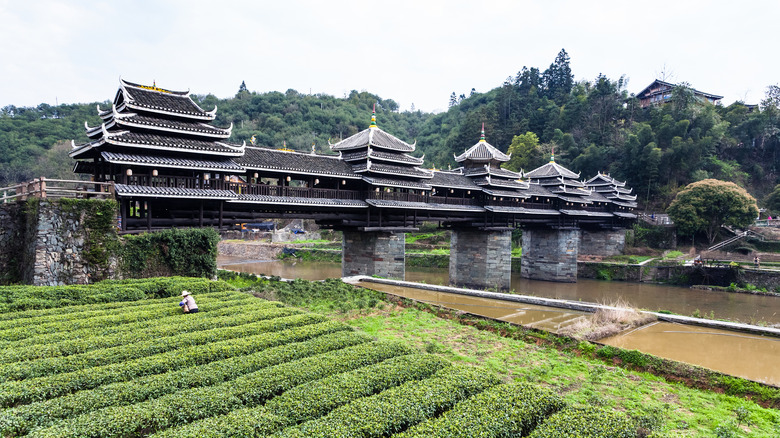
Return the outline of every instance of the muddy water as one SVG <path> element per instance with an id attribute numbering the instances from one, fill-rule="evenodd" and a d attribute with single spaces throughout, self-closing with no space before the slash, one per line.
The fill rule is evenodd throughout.
<path id="1" fill-rule="evenodd" d="M 621 301 L 631 306 L 652 311 L 664 310 L 687 316 L 697 313 L 716 318 L 755 324 L 762 322 L 771 325 L 780 323 L 780 297 L 705 291 L 679 287 L 640 283 L 611 282 L 581 279 L 576 283 L 558 283 L 521 279 L 518 273 L 512 276 L 512 289 L 519 294 L 605 304 L 613 304 Z M 302 278 L 312 280 L 341 277 L 341 268 L 338 263 L 324 262 L 288 262 L 274 261 L 231 264 L 242 261 L 220 256 L 220 266 L 229 269 L 260 274 L 275 275 L 285 278 Z M 448 285 L 448 273 L 447 269 L 425 268 L 406 269 L 406 281 Z"/>
<path id="2" fill-rule="evenodd" d="M 698 365 L 729 374 L 780 386 L 780 339 L 714 329 L 666 323 L 656 323 L 601 341 L 608 344 L 630 349 L 635 349 L 662 357 Z M 700 309 L 702 313 L 715 312 L 717 317 L 734 319 L 738 315 L 747 316 L 747 323 L 757 315 L 766 315 L 768 320 L 778 322 L 780 298 L 737 294 L 696 291 L 685 288 L 640 284 L 581 280 L 574 284 L 566 284 L 530 281 L 513 278 L 513 289 L 531 295 L 595 302 L 612 302 L 619 298 L 644 308 L 673 310 L 678 313 L 686 313 L 686 309 Z M 554 332 L 584 316 L 581 312 L 510 302 L 365 282 L 365 286 L 407 297 L 473 313 Z M 340 264 L 324 262 L 262 262 L 227 264 L 228 259 L 220 258 L 221 267 L 234 270 L 292 278 L 321 279 L 341 276 Z M 406 279 L 410 281 L 447 284 L 447 271 L 439 269 L 407 270 Z"/>
<path id="3" fill-rule="evenodd" d="M 780 386 L 780 339 L 746 334 L 709 328 L 683 325 L 664 322 L 658 322 L 630 332 L 601 340 L 602 343 L 628 349 L 634 349 L 661 357 L 698 365 L 728 374 L 774 385 Z"/>
<path id="4" fill-rule="evenodd" d="M 361 282 L 362 286 L 372 289 L 397 295 L 416 300 L 493 318 L 513 323 L 545 330 L 555 332 L 588 314 L 582 312 L 514 302 L 509 302 L 469 296 L 375 283 L 367 282 Z"/>

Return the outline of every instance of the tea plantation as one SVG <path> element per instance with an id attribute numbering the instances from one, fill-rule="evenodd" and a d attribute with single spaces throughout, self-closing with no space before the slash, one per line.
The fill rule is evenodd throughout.
<path id="1" fill-rule="evenodd" d="M 161 278 L 144 280 L 112 281 L 89 286 L 47 287 L 16 286 L 0 288 L 0 435 L 7 437 L 252 437 L 494 437 L 529 436 L 633 437 L 637 428 L 624 414 L 599 410 L 577 411 L 551 390 L 530 383 L 501 381 L 494 373 L 478 367 L 456 365 L 436 355 L 420 352 L 400 341 L 378 341 L 340 321 L 237 291 L 225 282 L 186 278 Z M 177 305 L 183 288 L 194 294 L 201 312 L 184 316 Z"/>

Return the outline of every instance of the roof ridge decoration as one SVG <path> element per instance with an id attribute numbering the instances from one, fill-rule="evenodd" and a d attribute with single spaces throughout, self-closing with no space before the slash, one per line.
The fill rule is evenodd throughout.
<path id="1" fill-rule="evenodd" d="M 481 134 L 479 142 L 468 149 L 461 155 L 454 155 L 454 159 L 459 163 L 468 160 L 483 162 L 498 161 L 503 162 L 511 160 L 511 154 L 505 154 L 487 142 L 485 138 L 484 123 L 483 121 Z"/>
<path id="2" fill-rule="evenodd" d="M 369 126 L 369 129 L 378 129 L 378 127 L 376 121 L 376 104 L 375 102 L 373 106 L 372 113 L 371 122 Z"/>

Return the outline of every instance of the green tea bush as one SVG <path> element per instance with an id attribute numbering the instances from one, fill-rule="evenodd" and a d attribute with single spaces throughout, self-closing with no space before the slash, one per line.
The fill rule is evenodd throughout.
<path id="1" fill-rule="evenodd" d="M 71 417 L 89 412 L 103 407 L 133 404 L 185 389 L 218 384 L 264 368 L 365 343 L 371 340 L 368 335 L 349 330 L 327 334 L 300 342 L 293 342 L 248 354 L 224 358 L 202 365 L 173 370 L 159 374 L 136 378 L 132 381 L 107 384 L 91 390 L 83 390 L 68 395 L 4 410 L 0 414 L 0 436 L 23 435 L 35 427 L 46 426 L 59 419 Z"/>
<path id="2" fill-rule="evenodd" d="M 83 437 L 98 436 L 106 438 L 144 435 L 203 418 L 224 414 L 242 407 L 255 406 L 289 389 L 307 382 L 380 362 L 388 358 L 409 353 L 410 349 L 399 343 L 389 342 L 372 342 L 266 368 L 225 383 L 206 387 L 188 389 L 136 404 L 125 406 L 111 406 L 69 419 L 45 429 L 34 431 L 28 436 L 35 437 Z"/>
<path id="3" fill-rule="evenodd" d="M 360 436 L 364 438 L 388 436 L 434 416 L 449 409 L 457 403 L 500 383 L 495 375 L 477 369 L 463 367 L 441 371 L 431 378 L 420 381 L 409 382 L 370 397 L 362 398 L 332 411 L 328 415 L 279 432 L 271 436 L 279 438 L 325 436 L 334 438 Z"/>
<path id="4" fill-rule="evenodd" d="M 393 435 L 399 438 L 426 437 L 424 438 L 445 437 L 449 438 L 478 436 L 483 437 L 504 437 L 525 435 L 533 429 L 546 418 L 564 407 L 563 399 L 546 388 L 537 387 L 531 384 L 518 382 L 496 386 L 459 403 L 453 408 L 437 418 L 431 419 L 412 427 L 404 433 Z"/>
<path id="5" fill-rule="evenodd" d="M 270 400 L 261 408 L 251 408 L 236 410 L 224 416 L 212 417 L 181 427 L 166 430 L 153 436 L 157 438 L 178 437 L 185 438 L 262 436 L 294 424 L 323 416 L 332 410 L 353 401 L 399 385 L 409 381 L 425 379 L 436 372 L 449 366 L 444 359 L 424 354 L 415 354 L 395 357 L 374 365 L 370 365 L 353 371 L 335 375 L 295 387 Z"/>
<path id="6" fill-rule="evenodd" d="M 315 314 L 301 314 L 296 309 L 272 308 L 251 312 L 252 322 L 241 325 L 214 328 L 200 331 L 179 333 L 175 336 L 158 337 L 87 352 L 80 354 L 4 364 L 0 365 L 0 382 L 25 379 L 59 373 L 66 373 L 84 369 L 129 361 L 158 354 L 171 352 L 178 349 L 187 348 L 240 337 L 250 336 L 263 333 L 280 331 L 285 329 L 324 322 L 328 318 Z"/>
<path id="7" fill-rule="evenodd" d="M 293 328 L 276 332 L 236 338 L 189 348 L 185 355 L 178 351 L 174 351 L 114 364 L 90 368 L 68 373 L 64 373 L 17 381 L 10 381 L 0 384 L 0 407 L 7 407 L 61 396 L 76 391 L 95 388 L 102 385 L 115 382 L 128 381 L 138 377 L 165 372 L 178 368 L 204 364 L 222 358 L 252 353 L 261 349 L 309 339 L 325 334 L 352 329 L 345 324 L 333 321 L 327 321 L 322 323 Z"/>
<path id="8" fill-rule="evenodd" d="M 557 438 L 568 437 L 591 438 L 634 438 L 636 434 L 636 428 L 625 416 L 617 412 L 609 411 L 597 408 L 567 408 L 549 417 L 530 434 L 528 438 Z"/>

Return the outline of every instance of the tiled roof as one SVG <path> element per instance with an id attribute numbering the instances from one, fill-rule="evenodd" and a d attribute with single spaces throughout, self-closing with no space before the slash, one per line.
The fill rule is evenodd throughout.
<path id="1" fill-rule="evenodd" d="M 489 188 L 482 188 L 483 192 L 491 196 L 509 197 L 516 198 L 521 198 L 526 199 L 530 197 L 528 194 L 518 191 L 497 190 Z"/>
<path id="2" fill-rule="evenodd" d="M 125 146 L 146 149 L 176 151 L 192 153 L 203 153 L 235 157 L 241 156 L 244 152 L 244 148 L 239 145 L 229 145 L 225 143 L 162 135 L 143 133 L 137 133 L 125 131 L 111 133 L 108 137 L 104 136 L 104 141 L 118 146 Z"/>
<path id="3" fill-rule="evenodd" d="M 227 190 L 196 189 L 188 188 L 162 187 L 156 187 L 135 185 L 115 184 L 116 195 L 123 196 L 152 197 L 175 198 L 221 199 L 234 199 L 237 195 L 231 191 Z"/>
<path id="4" fill-rule="evenodd" d="M 444 204 L 438 203 L 413 202 L 407 201 L 383 200 L 370 199 L 366 201 L 370 205 L 382 208 L 399 208 L 424 210 L 455 211 L 483 212 L 485 209 L 479 206 L 471 205 Z"/>
<path id="5" fill-rule="evenodd" d="M 559 195 L 557 197 L 562 200 L 566 202 L 578 203 L 585 204 L 589 204 L 593 201 L 588 200 L 587 198 L 581 197 L 575 197 Z"/>
<path id="6" fill-rule="evenodd" d="M 557 177 L 561 176 L 565 178 L 571 178 L 575 179 L 579 178 L 579 175 L 552 161 L 529 172 L 524 172 L 523 176 L 527 178 L 532 178 L 536 179 L 553 177 Z"/>
<path id="7" fill-rule="evenodd" d="M 507 178 L 514 179 L 519 179 L 523 176 L 519 173 L 510 171 L 506 169 L 484 166 L 469 168 L 464 169 L 464 175 L 471 176 L 488 175 Z"/>
<path id="8" fill-rule="evenodd" d="M 384 161 L 388 161 L 396 163 L 411 164 L 419 166 L 423 164 L 424 160 L 423 158 L 419 158 L 403 153 L 391 153 L 370 149 L 347 154 L 342 154 L 341 158 L 346 161 L 358 161 L 370 158 L 374 160 Z"/>
<path id="9" fill-rule="evenodd" d="M 616 216 L 624 218 L 632 218 L 632 219 L 637 217 L 637 215 L 633 213 L 621 212 L 613 212 L 614 216 Z"/>
<path id="10" fill-rule="evenodd" d="M 88 161 L 76 161 L 73 172 L 79 174 L 94 174 L 95 170 L 94 162 Z"/>
<path id="11" fill-rule="evenodd" d="M 221 160 L 203 160 L 184 158 L 178 158 L 166 156 L 160 156 L 129 154 L 104 151 L 100 153 L 105 161 L 118 164 L 130 164 L 144 166 L 154 166 L 215 171 L 229 171 L 244 172 L 243 168 L 232 160 L 228 158 Z"/>
<path id="12" fill-rule="evenodd" d="M 354 172 L 365 172 L 404 176 L 427 179 L 432 178 L 432 172 L 419 168 L 408 166 L 391 165 L 387 164 L 372 162 L 365 163 L 362 163 L 352 166 Z"/>
<path id="13" fill-rule="evenodd" d="M 590 194 L 590 191 L 575 187 L 563 186 L 556 186 L 554 187 L 549 187 L 550 191 L 555 194 L 565 194 L 577 196 L 586 196 Z"/>
<path id="14" fill-rule="evenodd" d="M 521 214 L 539 215 L 552 216 L 557 216 L 561 214 L 558 210 L 552 209 L 540 209 L 521 207 L 493 206 L 486 206 L 485 209 L 496 213 Z"/>
<path id="15" fill-rule="evenodd" d="M 473 180 L 460 173 L 444 171 L 433 171 L 433 177 L 430 181 L 426 181 L 431 185 L 437 187 L 443 187 L 470 190 L 479 190 L 480 188 L 473 181 Z"/>
<path id="16" fill-rule="evenodd" d="M 474 180 L 475 184 L 483 187 L 487 186 L 509 188 L 513 188 L 522 190 L 528 188 L 529 184 L 525 182 L 519 182 L 517 181 L 498 178 L 481 178 Z"/>
<path id="17" fill-rule="evenodd" d="M 188 92 L 177 92 L 159 89 L 153 90 L 140 85 L 121 80 L 120 83 L 120 93 L 124 93 L 124 103 L 130 108 L 168 114 L 186 118 L 194 118 L 200 120 L 213 120 L 215 115 L 214 111 L 207 112 L 200 108 L 190 97 Z M 119 100 L 119 94 L 116 99 Z"/>
<path id="18" fill-rule="evenodd" d="M 367 208 L 366 202 L 359 200 L 320 198 L 291 197 L 287 196 L 280 197 L 276 196 L 242 194 L 230 202 L 265 204 L 294 204 L 300 206 L 342 207 L 353 208 Z"/>
<path id="19" fill-rule="evenodd" d="M 599 217 L 612 217 L 614 214 L 607 212 L 600 212 L 584 210 L 577 210 L 561 209 L 560 212 L 567 215 L 572 216 L 576 216 Z"/>
<path id="20" fill-rule="evenodd" d="M 549 197 L 556 197 L 556 195 L 552 194 L 548 189 L 540 185 L 536 184 L 529 184 L 529 185 L 525 192 L 532 196 Z"/>
<path id="21" fill-rule="evenodd" d="M 349 164 L 341 160 L 336 156 L 313 155 L 287 151 L 282 151 L 265 148 L 251 147 L 247 146 L 243 157 L 235 159 L 237 163 L 248 169 L 259 170 L 287 171 L 295 173 L 323 176 L 336 176 L 351 179 L 359 179 L 361 175 L 356 175 Z"/>
<path id="22" fill-rule="evenodd" d="M 230 129 L 219 128 L 200 122 L 185 122 L 133 114 L 126 117 L 115 117 L 114 119 L 117 125 L 131 128 L 136 127 L 144 129 L 169 131 L 182 134 L 226 139 L 230 137 L 231 133 Z"/>
<path id="23" fill-rule="evenodd" d="M 478 143 L 471 147 L 462 154 L 455 157 L 456 162 L 471 161 L 481 162 L 496 161 L 504 162 L 510 160 L 510 156 L 502 152 L 482 139 Z"/>
<path id="24" fill-rule="evenodd" d="M 620 182 L 613 178 L 608 174 L 603 174 L 599 172 L 597 175 L 586 181 L 586 185 L 591 186 L 597 186 L 610 185 L 614 186 L 621 187 L 625 186 L 626 182 Z"/>
<path id="25" fill-rule="evenodd" d="M 616 205 L 628 208 L 635 208 L 637 207 L 637 203 L 635 202 L 622 202 L 613 200 L 612 202 Z"/>
<path id="26" fill-rule="evenodd" d="M 357 149 L 370 146 L 390 150 L 404 152 L 413 152 L 415 149 L 415 145 L 411 145 L 399 139 L 392 135 L 385 132 L 378 128 L 368 128 L 331 146 L 332 151 L 343 151 Z"/>
<path id="27" fill-rule="evenodd" d="M 432 187 L 428 184 L 420 182 L 415 181 L 411 181 L 399 179 L 383 178 L 379 178 L 371 176 L 365 175 L 362 179 L 370 184 L 374 186 L 399 187 L 426 190 L 430 190 Z"/>

